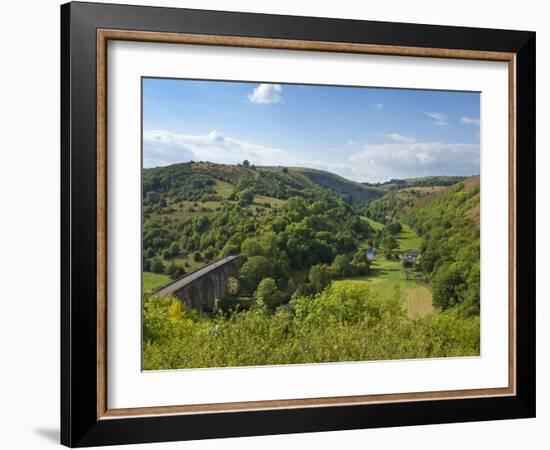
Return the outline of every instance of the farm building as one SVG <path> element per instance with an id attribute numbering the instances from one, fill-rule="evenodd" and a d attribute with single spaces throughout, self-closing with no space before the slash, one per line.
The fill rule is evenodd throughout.
<path id="1" fill-rule="evenodd" d="M 421 256 L 420 252 L 416 251 L 410 251 L 400 255 L 400 257 L 402 265 L 407 265 L 411 266 L 416 264 L 421 257 Z"/>

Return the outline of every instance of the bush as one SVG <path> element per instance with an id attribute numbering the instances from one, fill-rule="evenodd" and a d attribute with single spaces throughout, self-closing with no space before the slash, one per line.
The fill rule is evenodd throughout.
<path id="1" fill-rule="evenodd" d="M 254 297 L 259 304 L 264 304 L 269 307 L 273 308 L 281 304 L 286 300 L 286 296 L 279 290 L 275 281 L 271 278 L 264 278 L 258 285 L 257 289 L 254 293 Z"/>
<path id="2" fill-rule="evenodd" d="M 152 258 L 150 261 L 150 271 L 156 273 L 163 273 L 164 271 L 164 263 L 163 263 L 161 258 L 157 256 L 157 257 Z"/>
<path id="3" fill-rule="evenodd" d="M 403 230 L 402 226 L 399 222 L 395 221 L 387 225 L 382 229 L 382 233 L 387 234 L 397 235 L 398 234 Z"/>
<path id="4" fill-rule="evenodd" d="M 181 250 L 177 242 L 173 242 L 170 246 L 169 249 L 169 253 L 171 257 L 175 257 L 179 255 Z"/>
<path id="5" fill-rule="evenodd" d="M 314 292 L 317 293 L 322 292 L 330 283 L 333 277 L 333 272 L 329 266 L 325 264 L 317 265 L 311 267 L 309 273 L 309 280 Z"/>
<path id="6" fill-rule="evenodd" d="M 352 269 L 355 275 L 359 276 L 363 276 L 368 274 L 370 269 L 370 264 L 367 262 L 360 262 L 352 264 Z"/>
<path id="7" fill-rule="evenodd" d="M 214 248 L 210 247 L 209 248 L 205 250 L 204 255 L 205 259 L 208 260 L 212 260 L 217 254 L 216 250 Z"/>
<path id="8" fill-rule="evenodd" d="M 334 276 L 339 277 L 345 277 L 351 275 L 351 267 L 349 259 L 346 255 L 338 255 L 334 260 L 331 266 Z"/>
<path id="9" fill-rule="evenodd" d="M 150 259 L 145 259 L 143 262 L 142 270 L 146 272 L 150 271 L 151 269 L 151 263 Z"/>
<path id="10" fill-rule="evenodd" d="M 171 262 L 166 268 L 165 270 L 165 274 L 169 276 L 171 277 L 169 278 L 175 279 L 179 278 L 185 274 L 185 271 L 183 267 L 174 263 L 175 262 Z"/>
<path id="11" fill-rule="evenodd" d="M 407 319 L 398 293 L 392 298 L 381 298 L 372 295 L 368 287 L 363 284 L 343 281 L 327 288 L 319 295 L 292 299 L 289 308 L 280 308 L 268 314 L 266 308 L 253 306 L 249 310 L 232 312 L 208 318 L 186 308 L 169 297 L 148 297 L 144 298 L 143 345 L 144 370 L 165 369 L 313 363 L 343 361 L 358 361 L 479 355 L 479 316 L 465 317 L 453 310 L 415 320 Z M 276 283 L 272 280 L 261 283 L 263 295 L 270 295 L 277 292 Z"/>
<path id="12" fill-rule="evenodd" d="M 239 205 L 244 206 L 251 205 L 254 201 L 254 192 L 250 189 L 248 189 L 240 193 L 239 198 Z"/>
<path id="13" fill-rule="evenodd" d="M 262 279 L 267 278 L 272 278 L 275 276 L 275 272 L 273 264 L 271 260 L 264 256 L 259 255 L 250 257 L 242 266 L 239 271 L 239 276 L 241 287 L 245 294 L 251 293 L 255 290 Z"/>

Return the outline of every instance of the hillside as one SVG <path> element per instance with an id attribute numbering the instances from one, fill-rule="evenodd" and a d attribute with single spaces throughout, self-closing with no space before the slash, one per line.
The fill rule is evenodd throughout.
<path id="1" fill-rule="evenodd" d="M 374 220 L 384 223 L 399 219 L 407 210 L 419 208 L 438 196 L 448 191 L 463 182 L 467 187 L 472 185 L 479 184 L 479 176 L 467 177 L 432 176 L 431 177 L 404 179 L 393 179 L 388 182 L 371 185 L 384 192 L 383 196 L 370 202 L 367 206 L 362 208 L 365 215 Z M 471 213 L 471 218 L 479 224 L 479 207 L 476 212 L 474 209 Z"/>
<path id="2" fill-rule="evenodd" d="M 401 219 L 412 227 L 423 239 L 421 267 L 431 280 L 434 296 L 434 305 L 444 309 L 455 307 L 466 314 L 479 315 L 480 287 L 480 234 L 479 223 L 480 191 L 479 176 L 476 176 L 426 197 L 419 199 L 401 214 Z"/>
<path id="3" fill-rule="evenodd" d="M 464 181 L 469 177 L 461 176 L 430 176 L 426 177 L 401 179 L 392 179 L 386 182 L 372 183 L 361 183 L 366 186 L 384 190 L 408 188 L 421 187 L 446 186 L 450 186 L 460 182 Z"/>
<path id="4" fill-rule="evenodd" d="M 191 162 L 144 170 L 144 195 L 152 191 L 162 194 L 167 194 L 177 201 L 186 200 L 222 200 L 224 195 L 214 188 L 220 181 L 232 186 L 225 186 L 230 190 L 240 191 L 251 188 L 255 194 L 285 200 L 293 196 L 299 195 L 303 189 L 312 188 L 319 188 L 328 189 L 344 197 L 348 202 L 356 204 L 365 203 L 380 197 L 384 194 L 383 190 L 351 181 L 332 173 L 315 169 L 292 167 L 264 167 L 248 165 L 234 165 L 218 164 L 207 162 Z"/>
<path id="5" fill-rule="evenodd" d="M 309 168 L 291 167 L 287 168 L 277 167 L 259 167 L 258 170 L 262 173 L 268 172 L 275 173 L 282 177 L 286 180 L 290 180 L 305 187 L 313 187 L 315 186 L 329 189 L 339 194 L 343 195 L 346 200 L 354 204 L 367 203 L 385 194 L 381 189 L 370 187 L 360 183 L 349 180 L 330 172 Z"/>
<path id="6" fill-rule="evenodd" d="M 470 217 L 479 201 L 475 179 L 440 189 L 427 189 L 417 196 L 404 189 L 389 192 L 372 204 L 384 200 L 390 203 L 404 195 L 410 196 L 411 206 L 397 210 L 399 222 L 378 223 L 362 215 L 360 205 L 352 205 L 334 191 L 354 188 L 355 184 L 323 172 L 292 168 L 260 168 L 199 163 L 144 171 L 144 252 L 143 365 L 145 370 L 344 361 L 354 361 L 479 355 L 479 231 Z M 177 298 L 150 295 L 157 288 L 180 275 L 227 255 L 239 255 L 241 263 L 238 273 L 226 279 L 227 293 L 212 310 L 189 308 Z M 400 260 L 403 252 L 422 250 L 420 266 L 407 270 Z M 368 249 L 377 249 L 371 260 Z"/>
<path id="7" fill-rule="evenodd" d="M 440 185 L 453 181 L 451 177 L 434 177 L 406 181 L 389 190 L 364 186 L 330 173 L 313 169 L 290 167 L 256 167 L 245 163 L 241 165 L 227 165 L 204 162 L 192 163 L 143 170 L 144 272 L 163 273 L 174 278 L 223 256 L 242 253 L 243 242 L 249 237 L 268 234 L 280 251 L 285 252 L 284 264 L 290 268 L 278 274 L 278 283 L 289 297 L 295 291 L 301 295 L 311 291 L 311 275 L 308 282 L 308 270 L 317 264 L 332 264 L 338 255 L 362 264 L 363 249 L 373 245 L 388 250 L 389 257 L 397 259 L 396 251 L 419 250 L 422 254 L 419 270 L 432 285 L 434 294 L 434 305 L 444 309 L 460 304 L 468 314 L 477 314 L 479 307 L 479 177 L 460 178 L 461 182 L 448 186 Z M 415 237 L 415 246 L 399 242 L 407 232 Z M 156 276 L 146 280 L 152 286 L 162 283 L 163 279 Z M 250 296 L 257 284 L 245 291 Z M 397 221 L 398 229 L 388 234 Z M 360 220 L 361 216 L 370 218 L 370 222 Z"/>
<path id="8" fill-rule="evenodd" d="M 277 272 L 279 285 L 286 287 L 288 278 L 293 278 L 287 295 L 292 294 L 298 285 L 304 281 L 305 270 L 318 263 L 331 263 L 339 253 L 352 254 L 359 242 L 367 238 L 371 230 L 354 211 L 352 202 L 365 202 L 382 193 L 326 172 L 301 168 L 255 167 L 245 163 L 241 165 L 227 165 L 204 162 L 193 162 L 143 170 L 143 272 L 163 273 L 173 278 L 198 268 L 211 261 L 224 256 L 241 253 L 245 238 L 272 233 L 279 247 L 285 254 L 285 264 L 290 264 L 291 272 L 283 274 Z M 165 282 L 162 278 L 146 275 L 147 289 L 152 290 Z"/>
<path id="9" fill-rule="evenodd" d="M 408 186 L 388 190 L 366 187 L 326 172 L 301 168 L 263 167 L 222 165 L 200 162 L 143 170 L 143 364 L 145 369 L 161 369 L 370 360 L 479 355 L 479 228 L 475 225 L 476 209 L 479 213 L 479 181 L 473 178 L 452 186 Z M 156 290 L 170 281 L 228 255 L 239 255 L 239 270 L 225 278 L 226 293 L 214 300 L 214 308 L 205 303 L 193 308 L 179 298 L 155 295 Z M 419 264 L 403 265 L 403 254 L 420 250 Z M 367 213 L 391 211 L 392 218 L 377 222 Z"/>

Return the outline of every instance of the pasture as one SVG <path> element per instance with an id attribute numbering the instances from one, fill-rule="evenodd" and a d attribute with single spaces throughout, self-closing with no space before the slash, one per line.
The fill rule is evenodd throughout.
<path id="1" fill-rule="evenodd" d="M 169 276 L 164 274 L 160 274 L 149 272 L 143 272 L 143 293 L 150 293 L 155 291 L 159 289 L 170 282 L 171 280 Z"/>
<path id="2" fill-rule="evenodd" d="M 395 260 L 388 260 L 380 253 L 371 264 L 369 275 L 351 278 L 347 281 L 361 284 L 365 284 L 370 287 L 371 291 L 379 296 L 389 300 L 397 295 L 401 296 L 409 318 L 413 319 L 429 315 L 435 312 L 432 302 L 432 294 L 430 286 L 417 280 L 407 280 L 399 262 Z M 403 229 L 398 238 L 400 252 L 411 250 L 421 250 L 422 239 L 408 226 L 402 223 Z M 382 228 L 383 224 L 365 217 L 373 229 L 378 230 Z M 333 281 L 338 284 L 341 281 Z"/>

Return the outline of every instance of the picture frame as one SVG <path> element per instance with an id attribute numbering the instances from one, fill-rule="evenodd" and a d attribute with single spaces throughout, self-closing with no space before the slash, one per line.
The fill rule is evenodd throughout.
<path id="1" fill-rule="evenodd" d="M 535 80 L 535 36 L 533 32 L 227 12 L 72 2 L 61 6 L 61 394 L 61 444 L 73 447 L 322 431 L 535 417 L 535 390 Z M 208 403 L 201 405 L 149 405 L 143 408 L 111 409 L 108 404 L 107 347 L 108 337 L 107 278 L 107 186 L 109 166 L 107 162 L 108 125 L 107 108 L 107 44 L 111 41 L 122 41 L 230 47 L 237 51 L 245 48 L 336 53 L 506 62 L 509 74 L 508 149 L 508 249 L 509 254 L 508 387 L 502 388 L 380 394 L 357 396 L 328 396 L 296 399 Z"/>

